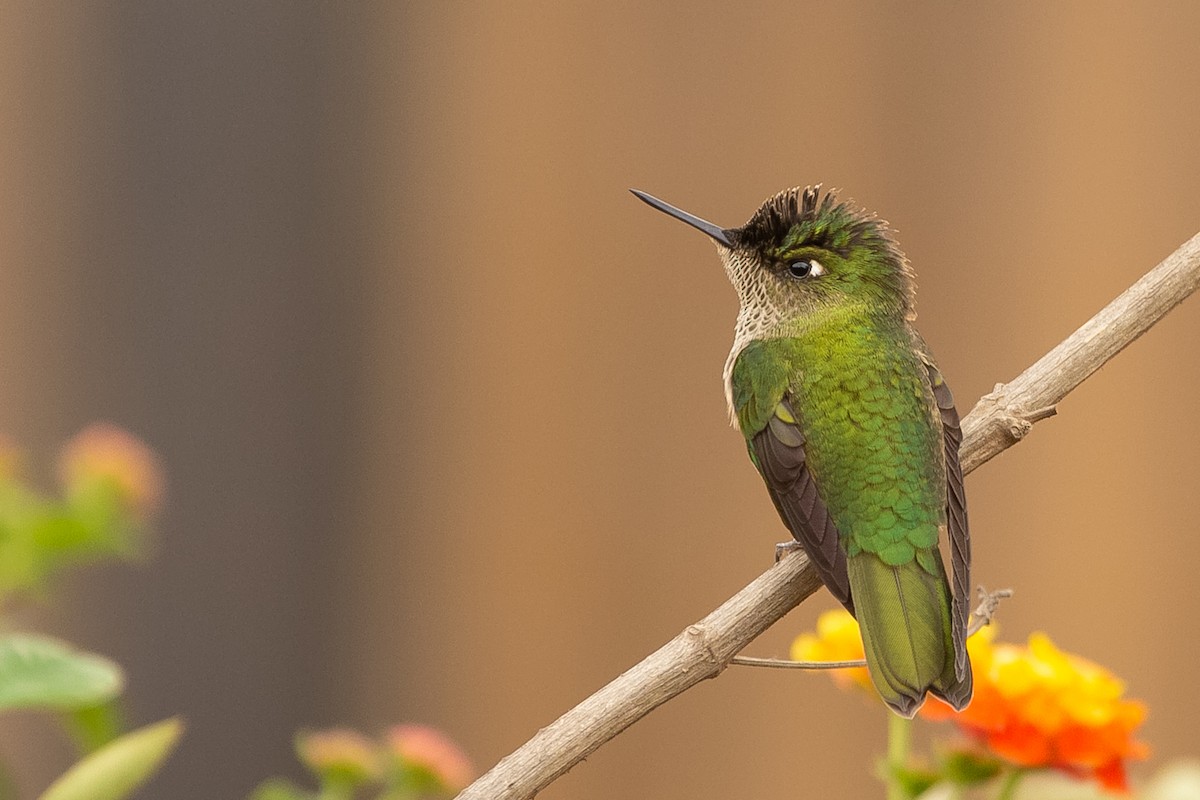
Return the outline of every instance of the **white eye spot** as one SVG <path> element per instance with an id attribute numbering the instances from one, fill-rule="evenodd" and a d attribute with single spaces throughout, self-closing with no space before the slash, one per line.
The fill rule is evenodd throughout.
<path id="1" fill-rule="evenodd" d="M 787 270 L 789 275 L 795 279 L 807 279 L 825 274 L 825 269 L 820 263 L 813 259 L 807 258 L 801 258 L 787 263 Z"/>

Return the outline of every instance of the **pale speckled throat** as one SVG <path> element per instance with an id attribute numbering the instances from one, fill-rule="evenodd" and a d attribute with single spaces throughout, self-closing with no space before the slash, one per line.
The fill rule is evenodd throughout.
<path id="1" fill-rule="evenodd" d="M 718 246 L 718 251 L 724 264 L 726 272 L 738 295 L 740 307 L 735 327 L 734 341 L 723 370 L 724 391 L 731 423 L 736 428 L 738 424 L 733 400 L 732 379 L 733 370 L 738 355 L 746 345 L 755 340 L 771 338 L 782 334 L 781 325 L 794 314 L 794 309 L 787 306 L 776 286 L 776 279 L 768 271 L 763 269 L 753 254 Z"/>

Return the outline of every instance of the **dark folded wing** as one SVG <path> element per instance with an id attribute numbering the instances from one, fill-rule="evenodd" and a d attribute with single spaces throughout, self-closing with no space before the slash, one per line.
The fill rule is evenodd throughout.
<path id="1" fill-rule="evenodd" d="M 935 365 L 926 360 L 930 382 L 940 416 L 943 431 L 947 487 L 947 503 L 946 514 L 951 561 L 952 613 L 954 619 L 953 638 L 956 654 L 957 677 L 961 679 L 966 668 L 966 632 L 969 614 L 970 592 L 970 567 L 971 559 L 969 531 L 962 471 L 959 459 L 959 450 L 962 439 L 960 420 L 951 392 Z"/>
<path id="2" fill-rule="evenodd" d="M 853 608 L 845 554 L 840 543 L 840 535 L 828 510 L 818 494 L 816 482 L 807 466 L 803 435 L 800 428 L 797 415 L 789 397 L 785 395 L 780 403 L 780 411 L 770 417 L 768 424 L 750 440 L 751 450 L 777 509 L 796 540 L 800 542 L 817 569 L 824 583 L 838 600 L 853 613 Z"/>

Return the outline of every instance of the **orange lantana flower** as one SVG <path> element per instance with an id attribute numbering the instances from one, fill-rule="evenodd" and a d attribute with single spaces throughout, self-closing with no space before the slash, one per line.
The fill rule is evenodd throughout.
<path id="1" fill-rule="evenodd" d="M 975 681 L 974 699 L 966 709 L 956 714 L 940 701 L 934 700 L 923 707 L 922 715 L 934 719 L 952 718 L 961 728 L 1000 757 L 1020 766 L 1050 766 L 1098 780 L 1105 788 L 1126 791 L 1125 761 L 1145 758 L 1149 748 L 1133 736 L 1146 717 L 1146 708 L 1141 702 L 1124 698 L 1125 684 L 1105 669 L 1076 655 L 1063 652 L 1042 632 L 1031 635 L 1027 645 L 993 644 L 984 632 L 974 638 L 969 646 Z"/>
<path id="2" fill-rule="evenodd" d="M 1148 757 L 1148 747 L 1133 736 L 1147 714 L 1144 704 L 1124 698 L 1124 684 L 1103 667 L 1058 649 L 1044 633 L 1034 633 L 1026 646 L 994 642 L 995 628 L 985 628 L 968 641 L 973 670 L 974 692 L 970 706 L 958 713 L 934 697 L 921 708 L 921 716 L 933 720 L 950 720 L 998 757 L 1021 767 L 1055 767 L 1075 775 L 1094 778 L 1108 789 L 1126 790 L 1125 762 Z M 822 614 L 816 635 L 801 635 L 792 646 L 792 657 L 801 660 L 843 660 L 863 657 L 861 638 L 854 648 L 852 637 L 858 637 L 857 622 L 844 610 Z M 853 681 L 842 677 L 843 686 Z"/>

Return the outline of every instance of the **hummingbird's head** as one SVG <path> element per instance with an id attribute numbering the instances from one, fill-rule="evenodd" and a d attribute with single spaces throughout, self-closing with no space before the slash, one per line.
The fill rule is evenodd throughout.
<path id="1" fill-rule="evenodd" d="M 788 189 L 766 200 L 744 226 L 725 230 L 638 191 L 634 192 L 640 199 L 706 233 L 717 242 L 725 267 L 741 301 L 743 321 L 752 322 L 758 335 L 770 335 L 778 324 L 829 306 L 858 305 L 878 313 L 912 317 L 914 286 L 912 272 L 885 222 L 848 202 L 839 202 L 833 192 L 821 192 L 820 187 Z"/>

